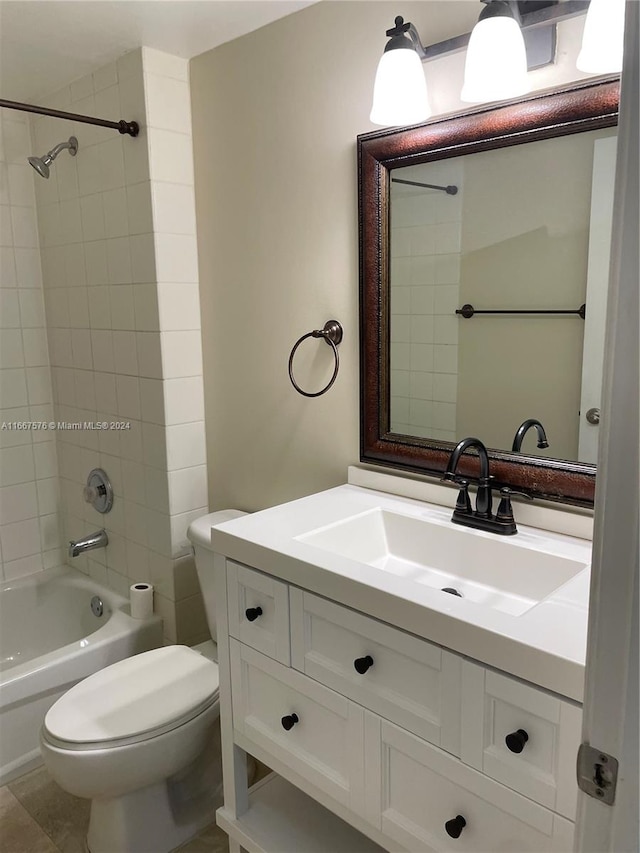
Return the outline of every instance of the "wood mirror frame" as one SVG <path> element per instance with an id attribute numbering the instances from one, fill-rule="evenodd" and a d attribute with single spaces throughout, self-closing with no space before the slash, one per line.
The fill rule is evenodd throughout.
<path id="1" fill-rule="evenodd" d="M 360 411 L 361 461 L 429 475 L 442 475 L 454 444 L 390 432 L 389 304 L 390 264 L 390 169 L 617 125 L 619 96 L 619 79 L 610 77 L 603 80 L 582 82 L 547 94 L 538 94 L 498 107 L 486 106 L 405 129 L 387 129 L 358 136 L 360 285 Z M 592 464 L 538 457 L 488 448 L 492 474 L 498 486 L 507 485 L 540 498 L 582 506 L 593 506 L 596 466 Z M 480 474 L 477 456 L 465 454 L 460 461 L 459 473 L 474 480 Z"/>

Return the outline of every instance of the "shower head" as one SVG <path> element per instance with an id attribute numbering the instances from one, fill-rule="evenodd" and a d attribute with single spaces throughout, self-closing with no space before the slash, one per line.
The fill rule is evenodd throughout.
<path id="1" fill-rule="evenodd" d="M 69 149 L 70 156 L 75 156 L 78 149 L 78 142 L 76 136 L 71 136 L 68 141 L 60 143 L 57 145 L 41 158 L 37 157 L 29 157 L 28 161 L 37 172 L 44 178 L 48 179 L 50 175 L 50 171 L 49 166 L 62 150 Z"/>

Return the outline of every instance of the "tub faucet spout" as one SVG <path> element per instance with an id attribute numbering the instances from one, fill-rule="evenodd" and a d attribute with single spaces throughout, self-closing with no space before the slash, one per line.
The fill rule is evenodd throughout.
<path id="1" fill-rule="evenodd" d="M 108 538 L 105 528 L 79 539 L 69 541 L 68 550 L 69 557 L 73 558 L 86 551 L 108 546 Z"/>

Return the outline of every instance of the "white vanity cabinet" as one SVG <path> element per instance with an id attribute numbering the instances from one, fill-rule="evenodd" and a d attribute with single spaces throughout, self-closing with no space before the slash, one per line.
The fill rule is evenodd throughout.
<path id="1" fill-rule="evenodd" d="M 489 668 L 410 633 L 234 561 L 220 559 L 216 581 L 227 592 L 218 612 L 221 689 L 231 693 L 221 706 L 226 805 L 218 812 L 218 823 L 229 833 L 231 852 L 268 853 L 343 853 L 389 851 L 547 852 L 566 853 L 572 849 L 576 794 L 574 767 L 580 733 L 580 707 L 575 703 Z M 242 763 L 246 750 L 277 771 L 247 794 Z"/>

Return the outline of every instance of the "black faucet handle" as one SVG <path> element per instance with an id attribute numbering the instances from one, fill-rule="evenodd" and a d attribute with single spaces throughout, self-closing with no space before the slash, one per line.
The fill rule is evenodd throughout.
<path id="1" fill-rule="evenodd" d="M 455 507 L 455 511 L 459 513 L 472 514 L 472 509 L 471 502 L 468 489 L 469 489 L 469 482 L 463 479 L 459 479 L 455 481 L 460 487 L 460 490 L 458 494 Z"/>
<path id="2" fill-rule="evenodd" d="M 496 521 L 510 523 L 514 521 L 513 510 L 511 503 L 511 496 L 518 496 L 523 497 L 529 500 L 533 500 L 532 496 L 522 492 L 516 491 L 507 486 L 500 489 L 501 500 L 496 515 Z"/>

